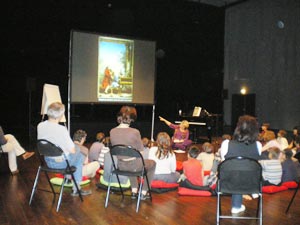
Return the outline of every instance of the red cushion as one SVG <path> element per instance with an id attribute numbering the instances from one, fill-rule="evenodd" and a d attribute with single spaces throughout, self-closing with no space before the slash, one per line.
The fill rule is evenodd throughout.
<path id="1" fill-rule="evenodd" d="M 204 176 L 206 176 L 210 175 L 210 170 L 206 171 L 204 171 Z"/>
<path id="2" fill-rule="evenodd" d="M 180 171 L 183 170 L 183 163 L 180 161 L 176 161 L 176 171 Z"/>
<path id="3" fill-rule="evenodd" d="M 264 193 L 268 193 L 270 194 L 278 192 L 287 190 L 288 188 L 285 186 L 275 186 L 272 185 L 268 186 L 263 186 L 262 188 L 262 192 Z"/>
<path id="4" fill-rule="evenodd" d="M 172 188 L 177 187 L 180 185 L 177 183 L 169 183 L 159 180 L 154 180 L 153 182 L 152 180 L 151 187 L 152 188 Z"/>
<path id="5" fill-rule="evenodd" d="M 285 186 L 290 189 L 294 189 L 298 187 L 298 186 L 297 182 L 293 181 L 290 181 L 282 183 L 282 186 Z"/>
<path id="6" fill-rule="evenodd" d="M 210 191 L 196 190 L 191 189 L 183 187 L 179 187 L 178 190 L 178 195 L 185 196 L 183 195 L 188 196 L 210 196 L 212 195 Z"/>

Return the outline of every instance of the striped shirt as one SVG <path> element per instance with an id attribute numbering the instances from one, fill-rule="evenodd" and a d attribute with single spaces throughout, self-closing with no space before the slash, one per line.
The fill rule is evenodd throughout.
<path id="1" fill-rule="evenodd" d="M 280 160 L 276 159 L 271 159 L 273 160 L 260 160 L 260 163 L 262 167 L 263 172 L 262 173 L 264 180 L 268 181 L 273 184 L 276 185 L 277 185 L 281 182 L 282 174 L 282 166 Z"/>

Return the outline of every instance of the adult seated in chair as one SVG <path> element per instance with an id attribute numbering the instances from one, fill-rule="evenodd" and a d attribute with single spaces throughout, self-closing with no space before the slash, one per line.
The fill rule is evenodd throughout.
<path id="1" fill-rule="evenodd" d="M 19 144 L 18 140 L 11 134 L 4 134 L 2 127 L 0 125 L 0 144 L 3 151 L 3 152 L 8 153 L 8 162 L 9 168 L 13 176 L 19 173 L 19 171 L 17 165 L 17 156 L 23 155 L 22 156 L 22 158 L 25 160 L 29 158 L 34 155 L 34 152 L 29 152 L 25 151 L 23 147 Z"/>
<path id="2" fill-rule="evenodd" d="M 121 144 L 130 146 L 142 152 L 144 148 L 139 130 L 130 127 L 130 124 L 135 121 L 137 117 L 137 113 L 135 108 L 130 106 L 122 106 L 117 116 L 117 121 L 120 125 L 110 130 L 110 139 L 112 146 Z M 141 160 L 136 159 L 135 157 L 130 160 L 124 160 L 118 159 L 118 164 L 120 169 L 128 171 L 135 171 L 141 169 L 142 164 Z M 156 163 L 152 160 L 145 159 L 145 166 L 147 170 L 147 174 L 150 185 L 154 175 Z M 137 198 L 138 182 L 136 177 L 129 177 L 131 185 L 132 195 L 132 199 Z M 147 194 L 148 190 L 148 185 L 144 183 L 142 191 L 142 195 L 141 199 L 144 200 L 149 197 Z"/>
<path id="3" fill-rule="evenodd" d="M 245 157 L 253 159 L 258 160 L 261 154 L 262 145 L 257 139 L 259 132 L 258 124 L 256 118 L 251 116 L 245 115 L 239 118 L 237 125 L 234 132 L 232 140 L 226 140 L 222 142 L 221 149 L 221 159 L 223 160 L 232 157 L 239 157 L 237 156 Z M 239 213 L 245 211 L 245 207 L 242 203 L 243 196 L 238 194 L 232 194 L 232 206 L 231 213 Z"/>
<path id="4" fill-rule="evenodd" d="M 162 132 L 158 133 L 156 141 L 157 145 L 150 148 L 149 153 L 149 159 L 155 160 L 156 164 L 155 172 L 153 180 L 160 180 L 169 183 L 176 183 L 180 177 L 180 173 L 176 171 L 176 156 L 172 148 L 171 147 L 171 140 L 169 135 L 165 132 Z"/>
<path id="5" fill-rule="evenodd" d="M 163 117 L 159 117 L 160 121 L 162 121 L 168 126 L 173 129 L 174 129 L 174 133 L 172 139 L 172 148 L 176 149 L 185 150 L 192 144 L 192 142 L 189 138 L 189 133 L 188 126 L 189 128 L 189 123 L 187 120 L 183 120 L 179 125 L 176 125 L 170 122 L 164 118 Z"/>
<path id="6" fill-rule="evenodd" d="M 74 143 L 71 138 L 67 129 L 65 126 L 58 124 L 63 116 L 65 111 L 65 107 L 62 103 L 58 102 L 53 102 L 55 103 L 50 104 L 47 111 L 48 120 L 39 123 L 37 129 L 37 139 L 43 139 L 47 140 L 60 147 L 64 152 L 71 166 L 75 166 L 76 170 L 74 174 L 75 181 L 78 185 L 80 189 L 80 183 L 82 180 L 82 171 L 83 163 L 85 158 L 84 155 L 79 152 L 76 152 Z M 48 167 L 53 168 L 61 169 L 66 168 L 66 161 L 61 157 L 44 157 Z M 81 195 L 86 195 L 91 194 L 91 190 L 80 190 Z M 76 189 L 76 185 L 73 185 L 73 191 L 72 196 L 78 196 L 79 194 Z"/>

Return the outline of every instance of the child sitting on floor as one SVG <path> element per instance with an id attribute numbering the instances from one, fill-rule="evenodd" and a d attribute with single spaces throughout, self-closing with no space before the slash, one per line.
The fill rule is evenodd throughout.
<path id="1" fill-rule="evenodd" d="M 293 155 L 293 154 L 292 150 L 287 148 L 283 151 L 284 155 L 283 153 L 282 171 L 282 182 L 295 181 L 297 182 L 298 181 L 297 168 L 294 161 L 291 159 Z"/>
<path id="2" fill-rule="evenodd" d="M 189 148 L 188 155 L 188 160 L 183 162 L 183 173 L 180 178 L 179 183 L 180 181 L 180 187 L 191 188 L 189 189 L 200 190 L 204 190 L 209 189 L 208 187 L 204 187 L 203 184 L 203 171 L 201 162 L 200 162 L 196 159 L 200 152 L 199 148 L 194 145 Z"/>
<path id="3" fill-rule="evenodd" d="M 261 160 L 259 161 L 262 167 L 263 184 L 264 186 L 273 185 L 279 185 L 281 184 L 282 172 L 282 166 L 280 160 L 280 155 L 281 153 L 279 148 L 275 147 L 272 147 L 268 149 L 268 158 L 270 159 L 265 160 Z"/>
<path id="4" fill-rule="evenodd" d="M 202 146 L 203 152 L 202 152 L 198 155 L 197 160 L 199 160 L 202 164 L 203 168 L 201 168 L 205 171 L 211 171 L 213 164 L 214 158 L 214 147 L 211 143 L 207 142 L 205 142 Z"/>

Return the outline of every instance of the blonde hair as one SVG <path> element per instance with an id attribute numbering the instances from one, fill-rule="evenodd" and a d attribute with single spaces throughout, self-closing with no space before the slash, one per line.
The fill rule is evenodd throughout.
<path id="1" fill-rule="evenodd" d="M 181 125 L 182 125 L 187 129 L 189 126 L 189 122 L 186 120 L 182 120 Z"/>

